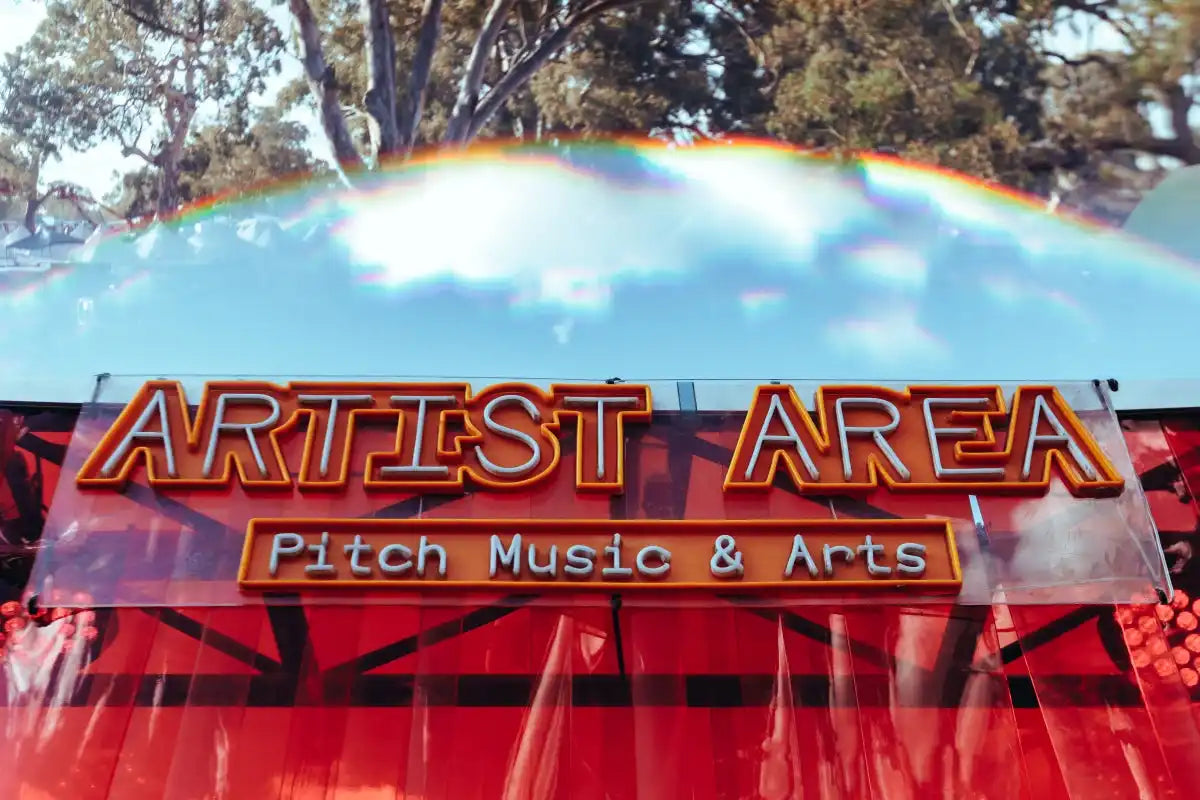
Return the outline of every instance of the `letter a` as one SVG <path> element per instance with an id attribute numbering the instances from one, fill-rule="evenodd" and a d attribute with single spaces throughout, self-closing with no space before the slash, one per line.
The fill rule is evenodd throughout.
<path id="1" fill-rule="evenodd" d="M 146 461 L 151 478 L 158 478 L 154 473 L 154 451 L 161 449 L 169 478 L 179 478 L 179 472 L 173 440 L 165 388 L 159 385 L 150 394 L 135 421 L 126 428 L 128 418 L 138 406 L 132 402 L 123 412 L 81 469 L 77 481 L 81 485 L 108 485 L 121 482 L 136 463 L 130 458 L 136 449 L 148 449 Z M 135 444 L 144 443 L 157 443 L 157 448 L 136 448 Z M 147 385 L 140 394 L 144 398 Z M 157 430 L 150 428 L 157 421 Z"/>
<path id="2" fill-rule="evenodd" d="M 1010 457 L 1020 457 L 1020 480 L 1044 486 L 1051 475 L 1053 464 L 1057 462 L 1061 477 L 1075 496 L 1106 496 L 1118 494 L 1124 489 L 1124 479 L 1108 460 L 1100 447 L 1091 437 L 1086 427 L 1054 387 L 1024 387 L 1018 389 L 1009 426 L 1011 442 L 1008 446 Z M 1027 419 L 1021 411 L 1027 402 L 1030 408 Z M 1043 432 L 1043 428 L 1049 428 L 1051 432 Z"/>
<path id="3" fill-rule="evenodd" d="M 798 559 L 803 561 L 810 575 L 815 578 L 819 574 L 817 566 L 810 554 L 807 548 L 802 535 L 796 534 L 794 538 L 791 553 L 784 573 L 785 577 L 791 578 Z"/>
<path id="4" fill-rule="evenodd" d="M 1096 468 L 1047 403 L 1043 395 L 1037 394 L 1035 398 L 1028 439 L 1023 459 L 1021 476 L 1023 480 L 1030 480 L 1034 450 L 1039 444 L 1058 445 L 1066 445 L 1068 452 L 1078 465 L 1087 480 L 1095 480 L 1098 476 Z M 1053 435 L 1038 433 L 1043 418 L 1054 431 Z"/>
<path id="5" fill-rule="evenodd" d="M 789 407 L 798 413 L 811 430 L 811 422 L 803 408 L 788 387 L 789 403 L 786 407 L 778 391 L 783 387 L 758 388 L 744 423 L 725 481 L 725 488 L 756 487 L 766 489 L 768 478 L 755 479 L 756 470 L 767 446 L 767 461 L 771 464 L 768 475 L 774 474 L 776 458 L 783 456 L 794 479 L 798 483 L 803 480 L 799 473 L 798 459 L 808 479 L 815 482 L 820 478 L 818 468 L 798 430 L 796 422 L 789 413 Z M 765 399 L 767 405 L 751 447 L 749 439 Z M 784 433 L 770 433 L 772 426 L 776 421 L 783 426 Z M 751 451 L 749 457 L 743 456 L 748 447 Z M 792 445 L 788 449 L 777 445 Z"/>

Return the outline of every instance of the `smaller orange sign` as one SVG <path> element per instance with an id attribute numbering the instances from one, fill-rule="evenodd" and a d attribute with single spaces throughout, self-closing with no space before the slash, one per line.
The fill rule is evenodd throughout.
<path id="1" fill-rule="evenodd" d="M 396 588 L 596 589 L 719 588 L 739 589 L 916 587 L 925 592 L 958 592 L 962 575 L 950 521 L 927 519 L 869 520 L 601 520 L 437 519 L 255 519 L 249 525 L 238 582 L 242 589 Z"/>

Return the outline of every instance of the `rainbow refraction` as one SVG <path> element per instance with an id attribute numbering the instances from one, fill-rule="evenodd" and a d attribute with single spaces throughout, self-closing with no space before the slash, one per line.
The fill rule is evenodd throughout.
<path id="1" fill-rule="evenodd" d="M 64 265 L 0 278 L 0 392 L 19 398 L 23 380 L 74 396 L 86 390 L 95 375 L 444 376 L 923 380 L 1162 379 L 1195 377 L 1195 368 L 1176 346 L 1200 333 L 1200 267 L 1113 229 L 1047 210 L 1041 202 L 942 171 L 879 156 L 841 162 L 762 143 L 679 147 L 621 142 L 550 147 L 493 146 L 392 165 L 347 184 L 286 182 L 199 205 L 171 222 L 95 236 Z"/>

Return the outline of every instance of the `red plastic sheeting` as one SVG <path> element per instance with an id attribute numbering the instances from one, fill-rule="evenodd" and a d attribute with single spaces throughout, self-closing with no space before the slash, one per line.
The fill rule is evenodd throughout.
<path id="1" fill-rule="evenodd" d="M 782 614 L 742 609 L 620 611 L 620 648 L 608 610 L 512 607 L 465 610 L 397 607 L 102 612 L 96 620 L 101 636 L 89 646 L 72 617 L 30 628 L 6 662 L 6 706 L 0 710 L 9 744 L 0 767 L 0 796 L 23 798 L 546 798 L 1043 797 L 1100 798 L 1188 797 L 1200 767 L 1200 732 L 1178 673 L 1120 669 L 1129 652 L 1110 609 L 832 608 Z M 1146 640 L 1165 644 L 1161 629 Z"/>
<path id="2" fill-rule="evenodd" d="M 0 751 L 0 797 L 34 799 L 265 798 L 454 798 L 1078 798 L 1191 798 L 1200 772 L 1200 714 L 1192 688 L 1200 646 L 1188 617 L 1200 595 L 1196 504 L 1190 487 L 1200 488 L 1200 432 L 1193 421 L 1127 423 L 1127 436 L 1183 594 L 1158 607 L 812 607 L 784 612 L 728 605 L 707 609 L 533 607 L 514 602 L 475 607 L 309 607 L 98 610 L 32 620 L 9 605 L 0 715 L 7 746 Z"/>

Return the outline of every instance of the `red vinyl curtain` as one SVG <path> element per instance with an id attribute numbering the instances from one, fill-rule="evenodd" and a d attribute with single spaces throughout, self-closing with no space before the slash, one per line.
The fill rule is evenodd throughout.
<path id="1" fill-rule="evenodd" d="M 89 597 L 72 597 L 81 610 L 34 614 L 12 601 L 2 607 L 6 640 L 0 681 L 0 722 L 6 739 L 0 756 L 0 798 L 1191 798 L 1200 772 L 1199 633 L 1196 489 L 1200 490 L 1200 426 L 1184 418 L 1126 423 L 1126 437 L 1149 497 L 1180 592 L 1168 602 L 1133 607 L 814 606 L 783 610 L 713 602 L 703 608 L 649 608 L 575 603 L 568 597 L 551 606 L 512 599 L 455 607 L 270 605 L 237 608 L 87 608 Z M 23 438 L 13 450 L 35 474 L 35 450 L 53 458 L 53 450 Z M 9 543 L 5 570 L 37 550 L 28 543 Z M 42 491 L 50 498 L 56 473 L 52 460 L 41 459 Z M 31 431 L 43 443 L 65 442 L 64 431 Z"/>

